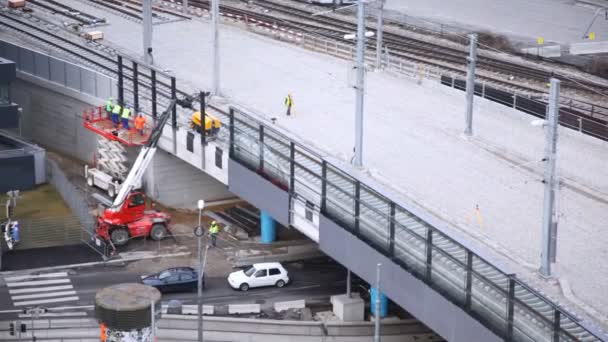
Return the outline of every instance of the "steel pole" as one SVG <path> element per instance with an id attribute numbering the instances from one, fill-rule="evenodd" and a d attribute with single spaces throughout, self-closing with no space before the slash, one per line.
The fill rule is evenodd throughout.
<path id="1" fill-rule="evenodd" d="M 379 5 L 378 12 L 377 25 L 376 58 L 376 68 L 377 70 L 382 68 L 382 57 L 383 35 L 383 16 L 384 12 L 383 11 L 385 0 L 378 0 L 378 7 Z"/>
<path id="2" fill-rule="evenodd" d="M 212 20 L 212 44 L 213 62 L 212 85 L 212 95 L 219 95 L 220 89 L 219 79 L 220 75 L 220 71 L 219 38 L 218 26 L 219 22 L 219 0 L 211 0 Z"/>
<path id="3" fill-rule="evenodd" d="M 183 13 L 187 13 L 188 11 L 188 0 L 182 0 L 182 9 Z"/>
<path id="4" fill-rule="evenodd" d="M 197 253 L 198 261 L 198 271 L 197 294 L 197 303 L 198 325 L 197 323 L 198 331 L 198 341 L 201 342 L 203 341 L 202 318 L 202 268 L 201 251 L 202 233 L 198 237 L 198 255 Z M 202 214 L 202 209 L 199 209 L 198 222 L 198 227 L 203 227 L 201 226 Z"/>
<path id="5" fill-rule="evenodd" d="M 470 53 L 467 59 L 468 68 L 467 69 L 466 92 L 466 124 L 464 134 L 467 136 L 471 136 L 473 133 L 472 129 L 473 109 L 474 94 L 475 84 L 475 76 L 477 48 L 477 34 L 469 34 L 470 42 L 469 49 Z"/>
<path id="6" fill-rule="evenodd" d="M 152 50 L 152 35 L 153 31 L 152 20 L 152 0 L 143 0 L 142 4 L 143 20 L 143 39 L 144 59 L 145 63 L 149 65 L 153 65 Z"/>
<path id="7" fill-rule="evenodd" d="M 546 135 L 545 158 L 546 164 L 544 182 L 544 196 L 543 217 L 541 255 L 541 263 L 540 274 L 545 277 L 551 277 L 551 245 L 554 238 L 553 233 L 553 227 L 555 223 L 555 195 L 556 177 L 555 173 L 556 167 L 556 154 L 558 134 L 559 112 L 559 102 L 560 81 L 554 78 L 550 80 L 551 88 L 550 86 L 549 102 L 547 114 Z"/>
<path id="8" fill-rule="evenodd" d="M 363 0 L 358 0 L 357 42 L 356 66 L 357 72 L 356 95 L 356 108 L 355 131 L 355 155 L 353 161 L 353 165 L 356 167 L 362 167 L 363 130 L 364 93 L 364 59 L 365 37 L 365 10 Z"/>
<path id="9" fill-rule="evenodd" d="M 375 323 L 374 342 L 381 342 L 380 333 L 380 319 L 381 321 L 380 312 L 380 298 L 381 294 L 380 281 L 381 263 L 377 263 L 376 285 L 375 308 L 374 313 L 375 311 Z"/>
<path id="10" fill-rule="evenodd" d="M 153 298 L 151 301 L 151 326 L 152 334 L 151 332 L 152 342 L 156 342 L 155 320 L 155 304 Z"/>
<path id="11" fill-rule="evenodd" d="M 351 295 L 351 272 L 349 268 L 347 271 L 347 295 L 350 299 Z"/>

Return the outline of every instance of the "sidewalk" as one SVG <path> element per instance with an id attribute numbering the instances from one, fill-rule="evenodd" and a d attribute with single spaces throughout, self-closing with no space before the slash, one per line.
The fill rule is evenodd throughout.
<path id="1" fill-rule="evenodd" d="M 394 78 L 381 73 L 368 73 L 365 121 L 364 164 L 371 174 L 425 207 L 439 217 L 484 242 L 519 270 L 519 274 L 551 296 L 567 301 L 555 282 L 539 280 L 535 272 L 539 264 L 543 193 L 542 181 L 544 136 L 542 129 L 529 125 L 533 117 L 476 97 L 474 120 L 475 138 L 468 140 L 461 138 L 464 122 L 464 93 L 433 83 Z M 345 160 L 350 160 L 353 144 L 355 94 L 349 82 L 350 63 L 326 56 L 305 51 L 228 26 L 221 25 L 222 95 L 269 117 L 278 117 L 277 125 L 288 128 L 303 139 Z M 565 129 L 560 129 L 558 168 L 563 184 L 558 196 L 559 228 L 556 272 L 560 280 L 569 284 L 577 304 L 584 308 L 592 306 L 603 315 L 608 315 L 608 265 L 605 261 L 608 236 L 602 232 L 608 219 L 608 144 Z M 187 21 L 154 26 L 155 63 L 173 71 L 182 87 L 186 81 L 195 87 L 209 89 L 211 69 L 210 33 L 208 22 Z M 140 26 L 107 13 L 112 25 L 105 28 L 106 40 L 130 52 L 141 41 Z M 284 117 L 283 98 L 289 91 L 293 93 L 295 116 Z M 71 5 L 93 12 L 79 2 L 67 1 Z"/>

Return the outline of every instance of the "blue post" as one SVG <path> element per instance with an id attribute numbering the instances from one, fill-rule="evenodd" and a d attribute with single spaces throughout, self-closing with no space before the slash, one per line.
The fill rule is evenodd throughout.
<path id="1" fill-rule="evenodd" d="M 266 212 L 261 210 L 260 212 L 261 230 L 261 243 L 273 243 L 276 239 L 276 223 L 274 219 Z"/>
<path id="2" fill-rule="evenodd" d="M 380 317 L 386 317 L 388 314 L 388 298 L 382 293 L 380 293 Z M 371 293 L 371 314 L 375 316 L 375 307 L 376 295 L 377 291 L 376 288 L 372 287 L 370 291 Z"/>

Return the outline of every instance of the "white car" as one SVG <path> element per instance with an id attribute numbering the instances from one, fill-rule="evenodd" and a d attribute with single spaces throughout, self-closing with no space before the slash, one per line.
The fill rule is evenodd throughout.
<path id="1" fill-rule="evenodd" d="M 271 262 L 267 263 L 258 263 L 243 271 L 243 270 L 232 272 L 228 277 L 228 282 L 233 289 L 239 289 L 246 292 L 249 288 L 267 286 L 276 286 L 280 288 L 286 285 L 289 281 L 288 273 L 280 263 L 276 262 Z"/>

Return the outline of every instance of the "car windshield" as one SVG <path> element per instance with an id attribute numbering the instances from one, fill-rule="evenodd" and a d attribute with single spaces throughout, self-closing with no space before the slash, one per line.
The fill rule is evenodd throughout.
<path id="1" fill-rule="evenodd" d="M 171 277 L 171 272 L 167 270 L 162 272 L 159 275 L 159 279 L 164 279 L 169 277 L 170 275 Z"/>
<path id="2" fill-rule="evenodd" d="M 244 272 L 246 276 L 248 276 L 249 277 L 255 273 L 256 270 L 253 266 L 251 267 Z"/>

